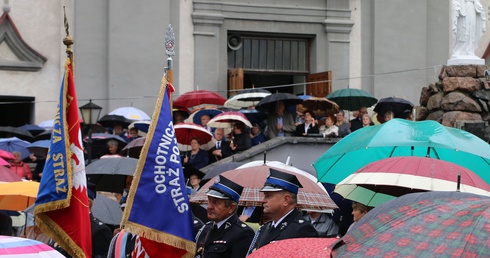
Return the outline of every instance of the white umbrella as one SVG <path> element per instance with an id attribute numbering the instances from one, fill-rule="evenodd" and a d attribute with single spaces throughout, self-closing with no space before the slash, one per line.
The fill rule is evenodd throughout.
<path id="1" fill-rule="evenodd" d="M 124 117 L 130 120 L 136 121 L 141 120 L 151 120 L 151 118 L 143 111 L 139 109 L 132 107 L 120 107 L 110 112 L 109 115 L 119 115 Z"/>

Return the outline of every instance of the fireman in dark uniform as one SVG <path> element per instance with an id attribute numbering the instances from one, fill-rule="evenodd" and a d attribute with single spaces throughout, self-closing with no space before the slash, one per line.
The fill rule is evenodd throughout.
<path id="1" fill-rule="evenodd" d="M 238 219 L 236 212 L 238 207 L 238 203 L 243 187 L 233 182 L 222 176 L 218 177 L 207 193 L 208 198 L 207 215 L 210 221 L 203 226 L 196 237 L 196 244 L 197 251 L 195 257 L 203 257 L 207 258 L 220 257 L 231 257 L 236 258 L 245 257 L 254 235 L 254 230 Z"/>
<path id="2" fill-rule="evenodd" d="M 271 220 L 263 224 L 259 229 L 249 250 L 249 253 L 257 249 L 274 241 L 292 238 L 296 238 L 319 237 L 317 232 L 310 222 L 304 220 L 301 212 L 296 207 L 298 189 L 302 186 L 295 175 L 283 172 L 270 168 L 270 173 L 263 187 L 260 191 L 264 193 L 263 208 L 264 215 L 268 216 Z"/>
<path id="3" fill-rule="evenodd" d="M 113 236 L 112 231 L 108 226 L 95 217 L 90 213 L 91 226 L 92 242 L 92 257 L 96 258 L 97 257 L 107 257 L 109 246 Z M 87 192 L 89 203 L 90 208 L 92 207 L 94 199 L 96 198 L 96 187 L 93 183 L 87 182 Z"/>

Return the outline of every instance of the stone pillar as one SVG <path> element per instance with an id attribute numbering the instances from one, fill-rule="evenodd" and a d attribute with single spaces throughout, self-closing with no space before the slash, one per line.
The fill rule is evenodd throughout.
<path id="1" fill-rule="evenodd" d="M 217 92 L 219 92 L 219 78 L 220 64 L 220 60 L 227 57 L 220 56 L 221 43 L 219 39 L 226 38 L 226 35 L 220 35 L 220 28 L 224 21 L 224 17 L 222 14 L 210 13 L 203 13 L 193 12 L 192 17 L 194 26 L 195 60 L 194 79 L 195 85 L 194 89 L 205 89 Z"/>

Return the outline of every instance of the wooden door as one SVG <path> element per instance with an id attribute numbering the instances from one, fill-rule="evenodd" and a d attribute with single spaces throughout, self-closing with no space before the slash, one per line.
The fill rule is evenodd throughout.
<path id="1" fill-rule="evenodd" d="M 325 97 L 332 92 L 332 73 L 331 71 L 327 71 L 325 72 L 317 73 L 308 75 L 306 81 L 308 83 L 306 87 L 306 94 L 309 95 L 316 97 Z"/>
<path id="2" fill-rule="evenodd" d="M 228 97 L 230 97 L 236 93 L 237 91 L 235 90 L 239 90 L 244 89 L 244 69 L 242 68 L 238 68 L 230 71 L 229 77 L 228 88 Z"/>

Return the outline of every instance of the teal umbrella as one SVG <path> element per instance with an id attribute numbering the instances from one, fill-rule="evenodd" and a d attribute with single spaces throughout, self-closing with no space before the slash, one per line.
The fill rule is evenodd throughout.
<path id="1" fill-rule="evenodd" d="M 326 98 L 338 104 L 341 109 L 354 111 L 352 110 L 358 110 L 362 107 L 369 107 L 377 103 L 378 100 L 367 92 L 359 89 L 348 88 L 346 89 L 337 90 L 328 95 Z"/>
<path id="2" fill-rule="evenodd" d="M 412 156 L 429 157 L 447 161 L 457 164 L 474 172 L 483 179 L 486 183 L 490 184 L 490 145 L 476 136 L 468 132 L 454 128 L 444 126 L 432 120 L 416 122 L 402 119 L 394 119 L 381 125 L 365 127 L 350 134 L 338 142 L 320 157 L 313 165 L 317 173 L 318 181 L 336 184 L 367 164 L 385 158 L 401 156 Z"/>

